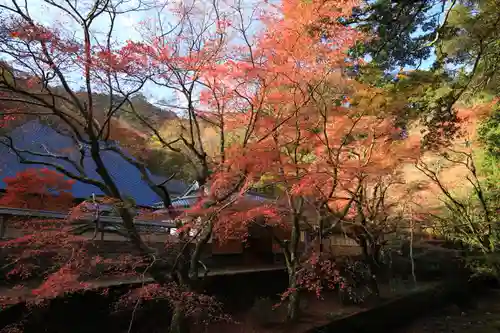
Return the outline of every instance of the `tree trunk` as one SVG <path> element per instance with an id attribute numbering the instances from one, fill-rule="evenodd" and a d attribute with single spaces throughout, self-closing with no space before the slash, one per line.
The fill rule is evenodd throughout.
<path id="1" fill-rule="evenodd" d="M 176 305 L 173 309 L 172 318 L 171 320 L 169 333 L 189 333 L 189 326 L 184 313 L 184 308 L 180 305 Z"/>
<path id="2" fill-rule="evenodd" d="M 380 249 L 376 244 L 370 244 L 366 241 L 362 243 L 363 255 L 366 263 L 370 271 L 369 282 L 369 287 L 376 298 L 380 297 L 380 292 L 377 279 L 377 276 L 379 272 L 379 260 L 378 262 Z"/>
<path id="3" fill-rule="evenodd" d="M 143 240 L 137 230 L 134 223 L 134 217 L 131 213 L 128 207 L 119 207 L 118 210 L 120 216 L 123 222 L 123 226 L 125 227 L 129 241 L 133 244 L 136 249 L 140 251 L 143 256 L 148 257 L 152 261 L 152 255 L 156 253 L 155 249 L 149 247 Z"/>
<path id="4" fill-rule="evenodd" d="M 293 322 L 297 320 L 299 316 L 300 299 L 299 298 L 299 290 L 297 280 L 298 258 L 298 247 L 300 239 L 300 224 L 299 226 L 300 215 L 295 212 L 293 220 L 293 226 L 290 239 L 290 245 L 288 249 L 285 253 L 287 263 L 287 267 L 289 278 L 289 289 L 290 293 L 289 298 L 287 312 L 287 322 Z"/>
<path id="5" fill-rule="evenodd" d="M 418 286 L 417 285 L 417 280 L 415 272 L 415 262 L 413 254 L 413 250 L 414 244 L 413 246 L 414 238 L 414 225 L 413 220 L 411 220 L 410 224 L 411 226 L 410 231 L 410 235 L 409 254 L 411 266 L 411 273 L 413 281 L 414 287 Z"/>
<path id="6" fill-rule="evenodd" d="M 210 219 L 207 229 L 202 237 L 198 241 L 195 246 L 194 251 L 190 254 L 189 273 L 189 277 L 191 281 L 195 282 L 198 286 L 200 261 L 203 251 L 208 243 L 212 235 L 213 231 L 213 221 Z"/>
<path id="7" fill-rule="evenodd" d="M 299 315 L 300 301 L 298 288 L 296 276 L 296 271 L 294 267 L 291 268 L 293 269 L 289 269 L 289 286 L 290 294 L 288 298 L 287 317 L 287 322 L 294 322 L 298 319 Z"/>
<path id="8" fill-rule="evenodd" d="M 373 291 L 374 294 L 377 298 L 380 297 L 380 292 L 378 283 L 377 278 L 379 277 L 381 269 L 380 254 L 381 246 L 377 244 L 372 244 L 371 248 L 372 248 L 370 255 L 370 259 L 371 283 L 371 287 Z"/>
<path id="9" fill-rule="evenodd" d="M 370 271 L 369 286 L 373 294 L 376 298 L 379 298 L 380 296 L 380 292 L 377 279 L 377 275 L 376 274 L 370 266 Z"/>

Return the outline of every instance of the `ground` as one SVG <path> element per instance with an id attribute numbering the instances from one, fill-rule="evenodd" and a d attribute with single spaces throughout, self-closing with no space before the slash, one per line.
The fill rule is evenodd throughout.
<path id="1" fill-rule="evenodd" d="M 292 325 L 287 325 L 283 324 L 285 316 L 285 308 L 281 307 L 271 312 L 269 309 L 272 305 L 269 301 L 268 305 L 266 302 L 258 305 L 259 309 L 257 316 L 251 311 L 244 314 L 235 315 L 233 318 L 238 323 L 227 323 L 213 324 L 208 327 L 195 327 L 195 333 L 302 333 L 312 328 L 324 325 L 337 318 L 364 310 L 369 307 L 368 303 L 364 306 L 346 306 L 341 304 L 338 294 L 332 293 L 330 294 L 324 294 L 323 300 L 319 300 L 314 294 L 307 295 L 303 298 L 301 307 L 303 314 L 299 322 Z M 401 296 L 415 289 L 412 282 L 408 281 L 399 281 L 390 285 L 384 285 L 380 286 L 381 297 L 385 300 Z M 417 286 L 418 289 L 430 287 L 434 283 L 422 283 Z M 260 321 L 269 321 L 267 325 L 257 322 Z"/>
<path id="2" fill-rule="evenodd" d="M 472 304 L 465 306 L 452 305 L 414 322 L 408 327 L 400 330 L 396 333 L 466 333 L 496 333 L 500 332 L 500 290 L 495 290 L 488 293 L 486 297 L 479 298 Z"/>

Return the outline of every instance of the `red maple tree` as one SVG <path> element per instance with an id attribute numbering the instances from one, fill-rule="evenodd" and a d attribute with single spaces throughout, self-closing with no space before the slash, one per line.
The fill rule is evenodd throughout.
<path id="1" fill-rule="evenodd" d="M 324 281 L 338 283 L 338 273 L 333 264 L 318 253 L 309 253 L 305 259 L 299 256 L 300 234 L 305 225 L 317 225 L 325 219 L 343 220 L 357 196 L 358 183 L 389 172 L 400 158 L 396 152 L 388 164 L 386 158 L 396 148 L 386 134 L 391 133 L 391 121 L 380 122 L 371 112 L 352 102 L 360 86 L 344 75 L 344 69 L 356 60 L 346 58 L 346 51 L 363 36 L 339 22 L 350 13 L 357 2 L 348 0 L 283 0 L 279 4 L 258 1 L 250 16 L 238 0 L 232 5 L 212 3 L 211 11 L 201 4 L 177 2 L 170 8 L 179 24 L 169 31 L 162 25 L 142 25 L 144 38 L 141 42 L 114 43 L 112 23 L 105 39 L 92 38 L 92 24 L 103 12 L 114 20 L 122 12 L 110 4 L 82 16 L 78 7 L 62 6 L 82 30 L 83 41 L 79 41 L 61 27 L 45 27 L 35 22 L 21 6 L 8 7 L 14 17 L 6 23 L 7 34 L 0 41 L 13 59 L 12 68 L 23 70 L 16 81 L 0 79 L 1 101 L 9 102 L 15 115 L 34 114 L 38 118 L 56 120 L 68 137 L 89 148 L 88 153 L 95 163 L 98 177 L 74 173 L 58 165 L 50 165 L 72 179 L 96 186 L 117 205 L 129 243 L 140 253 L 134 260 L 142 262 L 156 283 L 141 289 L 133 294 L 142 297 L 168 297 L 174 309 L 172 330 L 179 332 L 188 314 L 201 305 L 216 306 L 199 293 L 199 258 L 212 236 L 222 239 L 247 237 L 248 225 L 255 224 L 273 233 L 281 227 L 290 230 L 290 238 L 274 237 L 285 254 L 289 276 L 289 319 L 296 319 L 300 288 L 319 290 Z M 168 196 L 150 178 L 140 155 L 148 152 L 147 144 L 150 138 L 160 143 L 162 149 L 185 153 L 196 167 L 196 178 L 201 186 L 199 202 L 189 210 L 180 226 L 177 245 L 161 251 L 150 246 L 136 229 L 131 211 L 132 202 L 123 196 L 102 161 L 101 151 L 113 151 L 135 167 L 168 207 L 170 203 Z M 179 137 L 166 138 L 159 131 L 160 125 L 144 119 L 129 97 L 142 89 L 147 82 L 169 90 L 181 99 L 170 106 L 184 116 Z M 275 188 L 279 198 L 264 204 L 256 204 L 247 200 L 244 193 L 257 185 Z M 148 130 L 141 134 L 120 126 L 115 116 L 125 108 Z M 212 126 L 219 137 L 218 153 L 210 156 L 200 128 L 202 124 Z M 104 115 L 98 113 L 93 102 L 93 92 L 100 89 L 108 93 L 111 99 Z M 78 94 L 70 87 L 66 71 L 81 71 L 85 82 L 85 90 Z M 76 266 L 65 266 L 58 271 L 69 278 L 77 276 Z M 253 13 L 259 13 L 259 28 L 248 29 Z M 108 143 L 110 138 L 123 142 L 126 150 Z M 56 79 L 63 86 L 58 90 L 49 84 Z M 195 237 L 189 236 L 189 229 L 196 229 Z M 82 151 L 77 144 L 71 153 Z"/>
<path id="2" fill-rule="evenodd" d="M 414 140 L 400 141 L 394 119 L 381 113 L 377 106 L 365 102 L 377 97 L 377 90 L 357 83 L 344 75 L 344 71 L 354 60 L 346 60 L 345 51 L 361 36 L 341 25 L 329 25 L 333 38 L 323 38 L 320 32 L 311 31 L 311 22 L 320 22 L 323 17 L 341 17 L 349 14 L 351 2 L 323 1 L 285 1 L 273 8 L 263 20 L 266 24 L 266 32 L 260 38 L 254 52 L 265 59 L 256 66 L 220 67 L 213 68 L 220 75 L 215 79 L 236 85 L 226 77 L 246 71 L 266 83 L 252 91 L 251 98 L 259 97 L 259 108 L 267 111 L 254 120 L 251 113 L 237 113 L 242 104 L 232 103 L 241 96 L 230 89 L 218 95 L 209 91 L 204 95 L 210 107 L 224 101 L 237 109 L 231 115 L 231 124 L 235 130 L 247 121 L 254 121 L 255 129 L 251 136 L 242 135 L 242 140 L 225 149 L 224 162 L 213 176 L 210 190 L 214 193 L 225 193 L 233 184 L 242 183 L 240 195 L 204 208 L 201 203 L 196 209 L 200 215 L 218 214 L 213 230 L 219 238 L 247 237 L 249 225 L 258 225 L 269 231 L 284 252 L 289 276 L 289 289 L 284 296 L 289 299 L 288 318 L 292 320 L 297 318 L 299 293 L 302 288 L 319 292 L 325 284 L 340 285 L 341 279 L 338 270 L 321 252 L 321 248 L 306 253 L 306 257 L 300 256 L 300 233 L 307 229 L 319 240 L 329 235 L 335 227 L 349 225 L 355 220 L 361 228 L 366 221 L 368 198 L 360 197 L 360 190 L 375 186 L 379 178 L 391 175 L 401 163 L 416 157 L 418 143 Z M 246 190 L 257 184 L 276 188 L 279 195 L 274 202 L 263 204 L 248 203 L 244 195 Z M 285 241 L 276 234 L 276 226 L 289 229 L 289 237 Z M 383 217 L 376 215 L 377 224 L 372 231 L 386 223 Z M 364 244 L 364 233 L 357 233 L 351 237 Z M 205 111 L 204 115 L 214 122 L 218 115 Z M 375 239 L 369 246 L 379 246 Z M 376 202 L 380 197 L 369 199 Z"/>
<path id="3" fill-rule="evenodd" d="M 0 206 L 19 208 L 24 208 L 38 210 L 68 211 L 73 205 L 73 197 L 71 190 L 75 180 L 66 178 L 65 176 L 55 171 L 44 168 L 39 169 L 35 168 L 30 168 L 17 173 L 15 177 L 6 177 L 2 180 L 7 184 L 5 193 L 0 199 Z"/>
<path id="4" fill-rule="evenodd" d="M 332 95 L 329 99 L 328 111 L 342 119 L 356 112 L 341 105 L 347 94 L 352 91 L 352 83 L 341 74 L 347 64 L 344 53 L 360 37 L 357 33 L 339 24 L 328 26 L 335 38 L 323 40 L 320 33 L 311 31 L 311 22 L 317 22 L 326 17 L 340 18 L 349 14 L 355 2 L 331 1 L 289 1 L 271 6 L 261 19 L 265 24 L 264 32 L 258 37 L 252 56 L 263 61 L 234 61 L 212 66 L 213 73 L 209 82 L 219 82 L 227 89 L 215 90 L 208 89 L 201 94 L 209 110 L 220 103 L 227 105 L 223 115 L 208 111 L 202 114 L 211 121 L 221 119 L 237 133 L 241 133 L 239 139 L 224 151 L 223 162 L 213 175 L 210 192 L 219 194 L 226 193 L 235 184 L 241 184 L 239 194 L 214 203 L 211 197 L 206 198 L 211 202 L 209 209 L 200 205 L 193 210 L 202 215 L 218 215 L 213 227 L 216 236 L 223 239 L 230 237 L 247 237 L 249 225 L 258 225 L 270 231 L 284 252 L 289 276 L 289 302 L 288 318 L 293 320 L 297 317 L 299 288 L 320 284 L 310 282 L 319 277 L 315 274 L 302 274 L 299 250 L 300 234 L 303 227 L 305 195 L 302 190 L 303 186 L 322 175 L 313 156 L 315 151 L 323 154 L 317 146 L 325 146 L 318 138 L 317 131 L 322 133 L 321 110 L 320 100 L 327 96 L 323 93 L 328 86 Z M 279 198 L 265 204 L 249 203 L 244 194 L 247 190 L 259 183 L 262 187 L 273 186 L 279 189 Z M 249 112 L 243 112 L 242 98 L 258 101 Z M 323 266 L 334 282 L 338 276 L 336 270 L 326 262 Z M 290 230 L 289 240 L 280 239 L 275 232 L 283 228 Z M 237 130 L 249 121 L 254 127 L 253 133 Z M 318 262 L 324 263 L 323 259 L 311 261 L 315 267 Z M 326 117 L 326 123 L 334 120 L 331 115 Z M 325 158 L 316 154 L 317 159 Z M 325 275 L 318 278 L 324 281 Z"/>
<path id="5" fill-rule="evenodd" d="M 190 260 L 186 244 L 192 242 L 181 233 L 176 244 L 158 248 L 148 243 L 134 223 L 132 201 L 122 195 L 115 181 L 104 164 L 101 152 L 112 151 L 136 168 L 146 182 L 163 200 L 166 207 L 170 205 L 169 195 L 164 186 L 154 183 L 140 155 L 148 152 L 146 138 L 123 125 L 117 118 L 118 113 L 127 112 L 136 116 L 138 122 L 155 134 L 160 125 L 145 119 L 134 107 L 130 97 L 141 90 L 151 73 L 144 74 L 144 58 L 137 58 L 128 51 L 133 47 L 141 50 L 140 43 L 128 43 L 120 52 L 121 45 L 114 42 L 115 25 L 110 24 L 104 42 L 92 28 L 99 17 L 107 17 L 113 22 L 119 16 L 132 11 L 145 9 L 143 3 L 136 9 L 127 2 L 96 2 L 88 8 L 88 1 L 75 7 L 70 4 L 47 4 L 81 28 L 82 41 L 77 39 L 73 31 L 67 31 L 64 24 L 47 27 L 38 23 L 30 14 L 34 11 L 15 2 L 2 7 L 11 14 L 5 21 L 1 53 L 10 55 L 8 64 L 2 63 L 0 82 L 0 102 L 8 106 L 1 116 L 43 121 L 75 144 L 63 150 L 43 152 L 19 149 L 8 131 L 2 131 L 2 144 L 11 149 L 23 164 L 37 164 L 50 167 L 72 179 L 99 188 L 115 206 L 122 219 L 126 237 L 134 249 L 132 258 L 120 258 L 110 263 L 118 267 L 142 265 L 142 271 L 138 273 L 133 270 L 117 269 L 122 276 L 130 272 L 140 277 L 151 275 L 157 283 L 144 289 L 149 293 L 154 289 L 157 296 L 165 295 L 181 317 L 194 313 L 196 307 L 208 306 L 206 314 L 218 304 L 210 297 L 193 292 L 183 268 Z M 90 241 L 73 236 L 70 223 L 48 228 L 51 232 L 41 232 L 37 223 L 26 223 L 21 236 L 4 244 L 7 248 L 17 243 L 19 248 L 51 249 L 47 242 L 55 247 L 58 240 L 62 253 L 66 253 L 63 249 L 81 249 L 82 258 L 72 256 L 56 261 L 60 264 L 56 270 L 47 270 L 38 276 L 44 280 L 44 290 L 53 292 L 36 293 L 39 299 L 64 293 L 64 284 L 60 284 L 61 288 L 54 288 L 53 277 L 61 275 L 79 283 L 86 270 L 106 260 L 87 250 Z M 208 179 L 208 164 L 199 133 L 191 132 L 191 136 L 167 141 L 158 136 L 163 145 L 175 151 L 180 149 L 171 145 L 179 141 L 193 151 L 200 166 L 198 178 L 202 185 Z M 184 30 L 191 16 L 181 12 L 182 3 L 173 5 L 181 21 L 178 32 L 182 35 L 171 40 L 176 43 L 181 39 L 197 41 L 205 32 L 197 34 Z M 80 72 L 86 88 L 77 92 L 70 83 L 69 73 Z M 83 165 L 83 159 L 90 156 L 96 166 L 97 176 L 88 174 Z M 108 104 L 97 109 L 95 102 L 95 92 L 106 93 L 109 97 Z M 71 171 L 56 161 L 70 161 L 76 171 Z M 50 157 L 51 162 L 35 161 L 34 155 Z M 192 58 L 204 57 L 211 58 L 200 51 L 191 53 Z M 201 247 L 208 241 L 204 235 L 195 256 L 199 256 Z M 119 139 L 125 148 L 113 144 L 110 139 Z M 185 321 L 174 316 L 172 326 Z M 12 257 L 14 263 L 21 263 L 17 259 L 27 257 L 18 253 L 18 258 Z M 152 68 L 154 74 L 160 67 L 155 63 Z M 52 237 L 65 232 L 68 237 Z M 52 242 L 43 240 L 48 233 Z M 212 17 L 207 26 L 218 20 Z M 155 46 L 160 51 L 161 44 Z M 76 241 L 87 244 L 78 245 Z"/>

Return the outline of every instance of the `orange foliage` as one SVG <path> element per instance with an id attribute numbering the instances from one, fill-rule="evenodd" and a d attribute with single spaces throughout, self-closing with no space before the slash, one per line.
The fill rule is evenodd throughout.
<path id="1" fill-rule="evenodd" d="M 204 201 L 190 211 L 201 216 L 215 216 L 214 234 L 220 239 L 244 238 L 248 236 L 248 226 L 258 218 L 269 227 L 290 225 L 300 208 L 299 199 L 308 199 L 310 209 L 319 209 L 323 203 L 336 212 L 342 211 L 355 195 L 358 184 L 374 184 L 382 177 L 392 175 L 402 163 L 413 161 L 420 155 L 418 137 L 401 140 L 394 120 L 382 113 L 379 104 L 369 102 L 377 96 L 377 91 L 354 81 L 343 75 L 343 69 L 350 64 L 345 55 L 346 50 L 363 36 L 339 24 L 328 26 L 330 39 L 322 40 L 317 33 L 311 33 L 309 28 L 313 22 L 321 22 L 322 18 L 329 17 L 331 22 L 350 12 L 352 1 L 301 1 L 287 0 L 275 6 L 262 18 L 266 28 L 257 41 L 252 54 L 263 61 L 251 64 L 247 59 L 205 64 L 201 77 L 208 83 L 202 94 L 203 116 L 215 122 L 223 118 L 227 129 L 250 132 L 246 139 L 232 143 L 225 151 L 225 162 L 214 167 L 209 194 Z M 245 191 L 256 184 L 280 187 L 278 198 L 265 204 L 250 204 L 244 195 Z M 357 213 L 352 206 L 346 218 Z M 228 196 L 235 188 L 239 190 Z M 231 200 L 230 207 L 225 206 Z"/>
<path id="2" fill-rule="evenodd" d="M 135 158 L 144 158 L 144 156 L 148 151 L 147 147 L 147 142 L 149 138 L 143 133 L 133 128 L 129 125 L 122 121 L 118 120 L 112 120 L 111 123 L 109 137 L 110 140 L 115 140 L 119 142 L 121 148 L 125 149 L 128 153 L 132 154 Z"/>
<path id="3" fill-rule="evenodd" d="M 209 192 L 190 212 L 214 223 L 213 230 L 219 239 L 247 236 L 248 223 L 259 218 L 270 226 L 282 226 L 289 223 L 291 215 L 297 214 L 298 205 L 294 199 L 305 197 L 335 203 L 356 188 L 357 182 L 373 179 L 391 173 L 398 164 L 415 156 L 415 141 L 394 141 L 394 127 L 391 119 L 381 120 L 373 115 L 370 105 L 354 104 L 352 100 L 357 90 L 365 88 L 368 96 L 373 92 L 346 77 L 343 70 L 356 59 L 347 59 L 346 51 L 363 37 L 355 30 L 342 25 L 338 19 L 348 16 L 358 1 L 346 0 L 283 0 L 275 5 L 264 1 L 260 5 L 262 29 L 251 37 L 251 42 L 226 19 L 216 19 L 216 32 L 206 29 L 203 36 L 190 36 L 197 28 L 190 27 L 179 34 L 154 36 L 141 42 L 129 42 L 119 50 L 94 49 L 84 65 L 93 64 L 93 70 L 153 77 L 154 81 L 188 95 L 200 90 L 200 103 L 188 107 L 190 124 L 195 117 L 204 118 L 224 133 L 230 132 L 236 136 L 235 140 L 225 142 L 226 147 L 219 157 L 213 161 Z M 78 52 L 76 48 L 62 40 L 57 33 L 40 28 L 38 32 L 22 27 L 13 31 L 13 37 L 50 44 L 57 52 L 63 45 L 67 52 Z M 280 187 L 282 196 L 264 205 L 249 203 L 243 194 L 257 183 Z M 139 153 L 143 149 L 147 138 L 126 128 L 119 128 L 110 136 L 125 142 L 129 149 Z M 338 281 L 338 274 L 331 264 L 314 255 L 307 265 L 309 271 L 321 271 L 321 280 Z M 12 182 L 15 194 L 34 190 L 46 197 L 49 187 L 33 184 L 23 187 L 21 182 Z M 178 140 L 191 148 L 199 148 L 200 141 L 186 135 Z M 198 10 L 204 16 L 204 10 L 187 8 L 176 12 L 181 18 L 189 10 L 195 21 Z M 319 289 L 320 282 L 304 278 L 305 289 Z M 46 283 L 52 286 L 59 281 L 65 285 L 70 282 L 56 275 Z M 230 36 L 239 33 L 251 47 L 240 41 L 232 43 Z M 74 278 L 73 272 L 60 271 L 66 278 Z M 198 150 L 195 155 L 203 160 L 205 152 Z M 326 38 L 319 32 L 323 29 L 329 30 Z M 191 81 L 200 83 L 194 90 Z M 177 290 L 180 299 L 187 297 Z M 65 187 L 57 187 L 64 193 Z M 160 295 L 166 291 L 160 288 Z"/>
<path id="4" fill-rule="evenodd" d="M 268 185 L 281 184 L 291 196 L 312 196 L 333 201 L 345 191 L 352 190 L 355 185 L 354 178 L 366 174 L 374 178 L 391 172 L 404 160 L 415 157 L 415 141 L 397 142 L 393 140 L 395 128 L 391 119 L 382 121 L 368 111 L 349 104 L 351 94 L 363 87 L 343 75 L 343 69 L 351 63 L 346 58 L 345 52 L 364 36 L 340 24 L 328 24 L 328 35 L 335 37 L 323 39 L 319 32 L 313 32 L 311 27 L 326 18 L 331 22 L 349 14 L 356 1 L 316 1 L 286 0 L 277 5 L 268 5 L 261 19 L 265 27 L 256 40 L 256 45 L 251 51 L 251 58 L 220 59 L 200 65 L 200 78 L 206 83 L 200 96 L 205 111 L 198 113 L 215 122 L 223 119 L 227 130 L 242 130 L 247 134 L 243 140 L 235 142 L 225 150 L 224 163 L 214 167 L 208 200 L 217 202 L 237 186 L 240 198 L 234 204 L 243 201 L 243 192 L 259 181 Z M 232 237 L 236 234 L 245 235 L 244 226 L 258 216 L 262 216 L 270 223 L 280 223 L 291 210 L 284 197 L 271 204 L 235 212 L 233 208 L 219 213 L 220 207 L 203 208 L 201 204 L 192 209 L 201 215 L 218 213 L 216 232 Z M 346 143 L 345 136 L 365 135 Z"/>
<path id="5" fill-rule="evenodd" d="M 495 98 L 489 102 L 485 102 L 477 104 L 471 107 L 461 107 L 457 108 L 457 117 L 460 122 L 460 130 L 459 134 L 463 137 L 473 138 L 477 133 L 477 128 L 481 120 L 482 120 L 491 114 L 491 113 L 500 102 L 500 98 Z"/>
<path id="6" fill-rule="evenodd" d="M 31 168 L 17 173 L 15 177 L 6 177 L 2 180 L 7 184 L 6 192 L 0 199 L 0 206 L 41 210 L 65 211 L 73 206 L 73 197 L 70 191 L 75 181 L 71 179 L 66 179 L 65 176 L 55 171 L 44 168 L 40 169 Z"/>

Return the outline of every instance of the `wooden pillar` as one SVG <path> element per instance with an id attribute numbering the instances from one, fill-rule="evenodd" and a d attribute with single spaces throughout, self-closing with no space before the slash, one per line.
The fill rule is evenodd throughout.
<path id="1" fill-rule="evenodd" d="M 6 231 L 7 227 L 7 217 L 4 215 L 0 215 L 0 239 L 3 239 L 5 236 Z"/>
<path id="2" fill-rule="evenodd" d="M 99 216 L 98 215 L 96 222 L 96 226 L 98 231 L 100 231 L 100 239 L 101 241 L 104 240 L 104 228 L 105 224 L 102 222 L 101 221 Z"/>

